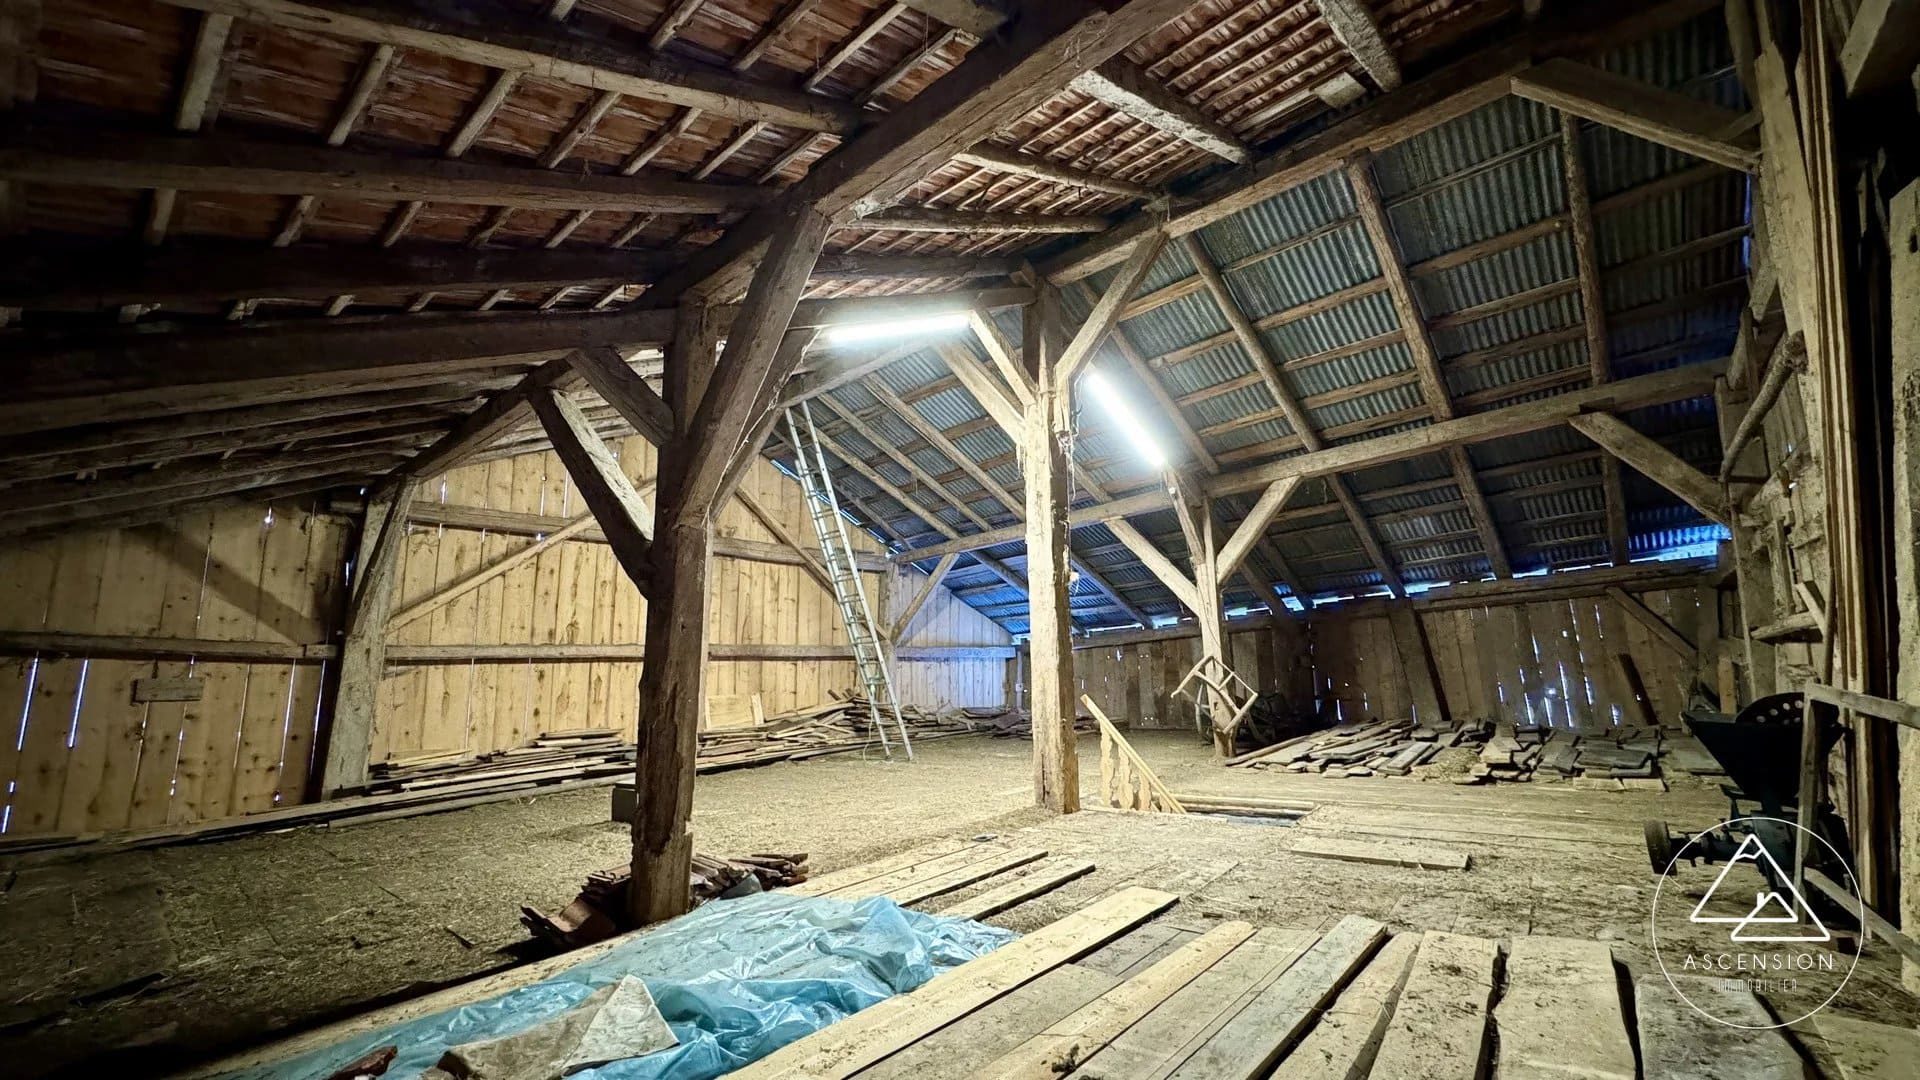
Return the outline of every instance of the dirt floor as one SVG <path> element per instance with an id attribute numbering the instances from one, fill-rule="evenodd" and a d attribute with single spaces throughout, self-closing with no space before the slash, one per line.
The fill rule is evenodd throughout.
<path id="1" fill-rule="evenodd" d="M 1592 792 L 1543 783 L 1464 788 L 1441 779 L 1331 779 L 1214 766 L 1206 745 L 1180 733 L 1139 733 L 1135 745 L 1173 789 L 1314 800 L 1321 806 L 1298 826 L 1216 818 L 1090 812 L 1057 820 L 1031 808 L 1029 743 L 968 737 L 926 744 L 912 766 L 844 756 L 701 777 L 696 790 L 695 842 L 712 853 L 807 850 L 816 874 L 940 839 L 988 835 L 1096 862 L 1098 871 L 992 920 L 1020 931 L 1035 928 L 1125 883 L 1151 884 L 1185 897 L 1169 916 L 1190 923 L 1232 917 L 1269 925 L 1320 928 L 1347 913 L 1370 915 L 1400 928 L 1445 929 L 1496 937 L 1536 932 L 1610 941 L 1625 964 L 1643 966 L 1653 884 L 1639 834 L 1647 817 L 1699 828 L 1724 818 L 1725 800 L 1706 782 L 1686 779 L 1666 794 Z M 114 1058 L 139 1075 L 303 1029 L 353 1011 L 511 965 L 528 955 L 518 905 L 561 906 L 590 870 L 626 861 L 627 830 L 608 821 L 608 789 L 345 828 L 301 830 L 216 844 L 128 853 L 82 862 L 0 868 L 0 1049 L 15 1075 L 98 1069 Z M 1298 830 L 1353 837 L 1417 838 L 1472 853 L 1469 872 L 1423 871 L 1306 858 L 1286 850 Z M 1876 946 L 1834 1006 L 1871 1020 L 1911 1017 L 1915 1001 L 1898 989 L 1897 965 Z M 1090 740 L 1081 745 L 1088 796 L 1098 757 Z"/>

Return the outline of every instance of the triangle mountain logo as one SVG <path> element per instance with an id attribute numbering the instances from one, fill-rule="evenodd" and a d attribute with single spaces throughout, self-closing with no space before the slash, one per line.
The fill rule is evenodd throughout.
<path id="1" fill-rule="evenodd" d="M 1688 920 L 1697 924 L 1731 924 L 1730 940 L 1737 942 L 1822 942 L 1831 940 L 1831 935 L 1784 871 L 1756 835 L 1748 835 L 1693 910 Z M 1751 865 L 1770 881 L 1779 881 L 1783 889 L 1754 893 L 1751 905 L 1732 897 L 1739 886 L 1727 882 L 1728 875 L 1740 864 Z M 1736 910 L 1745 907 L 1748 913 L 1743 916 L 1706 915 L 1707 906 L 1721 896 L 1723 887 L 1727 890 L 1726 902 Z"/>

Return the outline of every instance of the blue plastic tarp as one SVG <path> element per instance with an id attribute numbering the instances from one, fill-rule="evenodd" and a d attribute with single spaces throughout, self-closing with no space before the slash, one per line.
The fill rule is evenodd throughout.
<path id="1" fill-rule="evenodd" d="M 774 893 L 713 902 L 549 979 L 478 1002 L 372 1032 L 292 1059 L 227 1075 L 232 1077 L 315 1080 L 379 1046 L 396 1045 L 400 1051 L 386 1075 L 411 1079 L 453 1046 L 513 1034 L 574 1008 L 596 989 L 630 974 L 642 978 L 681 1045 L 671 1049 L 574 1073 L 585 1080 L 701 1080 L 722 1075 L 897 993 L 914 990 L 941 972 L 992 951 L 1015 937 L 1011 932 L 974 922 L 906 910 L 884 896 L 851 902 Z"/>

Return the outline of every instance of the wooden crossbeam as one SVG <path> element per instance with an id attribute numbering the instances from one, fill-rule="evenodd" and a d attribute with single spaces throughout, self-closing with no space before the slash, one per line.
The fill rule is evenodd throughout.
<path id="1" fill-rule="evenodd" d="M 1698 663 L 1698 649 L 1640 600 L 1617 586 L 1611 586 L 1606 589 L 1606 594 L 1623 612 L 1642 624 L 1653 636 L 1675 652 L 1690 667 Z"/>
<path id="2" fill-rule="evenodd" d="M 1725 371 L 1725 358 L 1693 364 L 1449 420 L 1414 429 L 1348 443 L 1213 477 L 1210 489 L 1217 495 L 1261 490 L 1281 477 L 1327 475 L 1418 456 L 1444 449 L 1568 424 L 1576 417 L 1599 410 L 1623 410 L 1676 401 L 1711 393 L 1714 379 Z"/>
<path id="3" fill-rule="evenodd" d="M 1105 218 L 1089 215 L 1055 215 L 1009 212 L 972 211 L 903 206 L 880 211 L 849 222 L 844 228 L 913 232 L 956 232 L 977 235 L 1002 234 L 1031 235 L 1099 233 L 1110 225 Z"/>
<path id="4" fill-rule="evenodd" d="M 1114 58 L 1073 80 L 1071 89 L 1105 104 L 1152 127 L 1196 146 L 1226 160 L 1239 164 L 1250 161 L 1253 153 L 1230 129 L 1172 91 L 1126 58 Z"/>
<path id="5" fill-rule="evenodd" d="M 1638 432 L 1616 416 L 1600 413 L 1571 416 L 1569 424 L 1618 458 L 1686 502 L 1711 520 L 1724 525 L 1730 520 L 1723 488 L 1712 478 L 1696 469 L 1651 438 Z"/>
<path id="6" fill-rule="evenodd" d="M 699 184 L 661 178 L 566 174 L 546 170 L 223 139 L 86 131 L 63 127 L 56 131 L 35 129 L 10 135 L 0 146 L 0 177 L 23 182 L 92 188 L 141 189 L 167 188 L 247 194 L 336 197 L 385 201 L 410 200 L 548 210 L 595 210 L 692 214 L 747 210 L 765 204 L 771 196 L 765 189 L 744 186 Z"/>
<path id="7" fill-rule="evenodd" d="M 946 363 L 949 369 L 988 415 L 1017 443 L 1024 425 L 1024 407 L 1009 389 L 978 363 L 968 351 L 950 343 L 936 343 L 935 349 Z"/>
<path id="8" fill-rule="evenodd" d="M 654 514 L 600 437 L 593 430 L 578 407 L 564 392 L 547 389 L 530 394 L 531 406 L 547 432 L 554 449 L 608 541 L 623 570 L 645 596 L 650 594 L 654 571 L 651 560 Z"/>
<path id="9" fill-rule="evenodd" d="M 1245 517 L 1234 530 L 1218 556 L 1218 571 L 1223 578 L 1233 574 L 1261 539 L 1274 518 L 1297 489 L 1302 480 L 1298 477 L 1289 477 L 1275 482 L 1264 491 Z"/>
<path id="10" fill-rule="evenodd" d="M 324 299 L 344 293 L 427 289 L 485 289 L 543 290 L 568 286 L 605 287 L 649 282 L 678 257 L 669 252 L 564 250 L 476 249 L 444 246 L 386 248 L 364 245 L 302 245 L 280 248 L 208 239 L 178 238 L 161 247 L 25 243 L 9 244 L 0 252 L 0 304 L 36 309 L 108 310 L 129 304 L 183 304 L 219 302 L 241 296 L 296 299 Z"/>
<path id="11" fill-rule="evenodd" d="M 1054 373 L 1058 389 L 1063 392 L 1076 379 L 1118 321 L 1120 310 L 1152 269 L 1166 243 L 1165 235 L 1153 234 L 1142 239 L 1088 316 L 1061 351 Z"/>
<path id="12" fill-rule="evenodd" d="M 1739 113 L 1567 58 L 1545 61 L 1512 77 L 1512 93 L 1741 172 L 1758 172 L 1759 150 L 1736 142 L 1730 134 L 1740 129 Z"/>
<path id="13" fill-rule="evenodd" d="M 1006 381 L 1022 409 L 1032 404 L 1034 394 L 1033 377 L 1020 362 L 1017 349 L 1001 333 L 988 311 L 980 308 L 969 313 L 969 325 L 976 338 L 987 352 L 990 360 Z"/>
<path id="14" fill-rule="evenodd" d="M 1333 34 L 1381 89 L 1386 92 L 1398 88 L 1402 82 L 1401 69 L 1373 16 L 1361 0 L 1315 0 L 1315 4 Z"/>
<path id="15" fill-rule="evenodd" d="M 955 161 L 998 172 L 1035 178 L 1082 189 L 1140 199 L 1153 198 L 1156 193 L 1153 189 L 1127 180 L 1104 176 L 989 143 L 983 143 L 954 155 Z"/>
<path id="16" fill-rule="evenodd" d="M 889 639 L 896 645 L 905 639 L 912 627 L 914 622 L 942 580 L 951 569 L 959 557 L 959 553 L 950 553 L 940 559 L 915 592 L 888 632 Z"/>
<path id="17" fill-rule="evenodd" d="M 762 121 L 803 130 L 845 134 L 860 129 L 859 111 L 827 99 L 748 80 L 723 68 L 619 47 L 600 34 L 559 26 L 555 20 L 530 17 L 515 9 L 481 3 L 466 3 L 457 14 L 442 15 L 392 0 L 169 0 L 179 6 L 323 35 L 384 44 L 449 57 L 516 75 L 536 76 L 586 88 L 690 107 L 744 122 Z"/>
<path id="18" fill-rule="evenodd" d="M 605 345 L 577 350 L 569 356 L 569 362 L 601 398 L 610 406 L 639 434 L 657 447 L 666 445 L 677 429 L 674 413 L 664 400 L 616 350 Z"/>
<path id="19" fill-rule="evenodd" d="M 812 209 L 803 209 L 794 214 L 786 229 L 770 246 L 728 334 L 726 344 L 693 417 L 687 423 L 689 447 L 694 456 L 678 508 L 684 520 L 704 519 L 721 495 L 722 482 L 749 432 L 757 428 L 773 394 L 784 384 L 800 356 L 781 348 L 808 277 L 828 230 L 828 218 Z"/>
<path id="20" fill-rule="evenodd" d="M 1123 517 L 1113 517 L 1102 522 L 1175 597 L 1180 603 L 1198 614 L 1204 599 L 1194 579 L 1183 572 L 1147 537 Z"/>

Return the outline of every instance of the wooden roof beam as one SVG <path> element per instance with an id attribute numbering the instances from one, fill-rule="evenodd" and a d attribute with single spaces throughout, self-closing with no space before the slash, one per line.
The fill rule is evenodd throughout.
<path id="1" fill-rule="evenodd" d="M 660 178 L 562 174 L 547 170 L 475 164 L 452 160 L 413 158 L 265 142 L 113 132 L 31 129 L 15 133 L 0 144 L 0 177 L 23 182 L 110 189 L 173 189 L 272 195 L 338 197 L 384 201 L 410 200 L 547 210 L 597 210 L 699 214 L 751 209 L 766 203 L 772 194 L 763 188 L 688 183 Z"/>
<path id="2" fill-rule="evenodd" d="M 1711 520 L 1724 525 L 1731 521 L 1724 489 L 1717 480 L 1698 470 L 1653 439 L 1638 432 L 1617 416 L 1603 413 L 1590 413 L 1569 418 L 1570 425 L 1619 459 L 1683 500 Z"/>
<path id="3" fill-rule="evenodd" d="M 846 223 L 842 228 L 848 230 L 878 230 L 912 232 L 958 232 L 982 235 L 995 234 L 1030 235 L 1099 233 L 1109 225 L 1105 218 L 1087 215 L 1051 215 L 1007 212 L 985 212 L 902 206 L 878 212 Z"/>
<path id="4" fill-rule="evenodd" d="M 1147 125 L 1238 165 L 1252 160 L 1252 151 L 1236 134 L 1123 57 L 1115 57 L 1074 79 L 1071 88 Z"/>
<path id="5" fill-rule="evenodd" d="M 630 50 L 609 43 L 604 35 L 559 25 L 556 20 L 531 17 L 516 9 L 480 2 L 463 4 L 457 14 L 443 15 L 397 0 L 168 0 L 178 6 L 329 36 L 394 46 L 444 56 L 514 74 L 537 76 L 586 88 L 695 108 L 743 122 L 761 121 L 804 130 L 847 134 L 859 129 L 863 120 L 855 109 L 825 98 L 747 80 L 724 68 Z"/>
<path id="6" fill-rule="evenodd" d="M 1725 357 L 1559 394 L 1552 397 L 1491 410 L 1404 431 L 1351 442 L 1213 477 L 1208 487 L 1215 496 L 1262 490 L 1281 477 L 1330 475 L 1436 452 L 1457 445 L 1466 445 L 1561 426 L 1583 414 L 1625 410 L 1673 402 L 1712 393 L 1714 379 L 1727 369 Z"/>
<path id="7" fill-rule="evenodd" d="M 1107 193 L 1135 199 L 1150 199 L 1159 194 L 1151 188 L 1118 178 L 1103 176 L 991 143 L 983 143 L 955 155 L 955 161 L 1003 173 L 1025 176 L 1090 191 Z"/>
<path id="8" fill-rule="evenodd" d="M 1399 87 L 1403 81 L 1400 67 L 1374 18 L 1362 0 L 1314 0 L 1323 20 L 1335 36 L 1382 91 L 1391 91 Z"/>
<path id="9" fill-rule="evenodd" d="M 1571 60 L 1553 58 L 1514 75 L 1512 83 L 1513 94 L 1741 172 L 1756 173 L 1759 167 L 1759 149 L 1735 141 L 1743 116 L 1722 107 Z"/>

